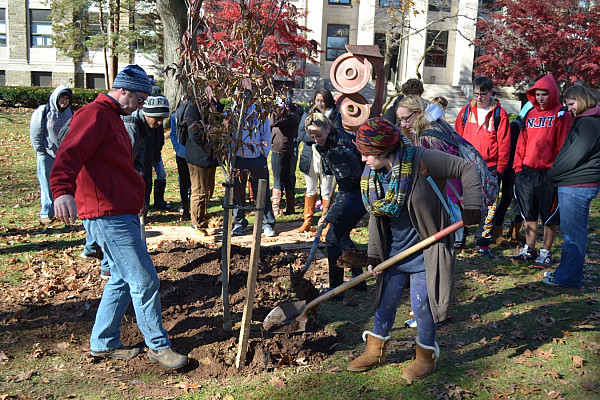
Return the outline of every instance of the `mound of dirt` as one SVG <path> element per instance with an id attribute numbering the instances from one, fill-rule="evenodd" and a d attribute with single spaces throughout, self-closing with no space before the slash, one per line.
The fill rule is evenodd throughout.
<path id="1" fill-rule="evenodd" d="M 318 364 L 332 353 L 337 340 L 335 336 L 309 324 L 305 333 L 272 333 L 262 329 L 262 322 L 268 312 L 282 302 L 293 301 L 302 298 L 312 300 L 318 293 L 310 279 L 304 278 L 299 286 L 301 293 L 295 297 L 290 278 L 290 266 L 298 268 L 306 259 L 306 253 L 283 252 L 276 246 L 261 249 L 259 268 L 248 353 L 245 367 L 239 371 L 235 366 L 240 325 L 245 301 L 250 249 L 232 245 L 232 256 L 230 265 L 229 298 L 233 329 L 231 333 L 223 330 L 221 291 L 221 249 L 213 249 L 197 243 L 164 242 L 150 252 L 161 280 L 161 298 L 163 313 L 163 324 L 169 332 L 174 348 L 190 356 L 192 362 L 182 371 L 191 381 L 206 378 L 221 378 L 242 374 L 253 374 L 285 365 L 295 365 Z M 128 372 L 134 374 L 142 373 L 169 374 L 163 368 L 142 356 L 137 359 L 127 363 Z M 122 340 L 125 344 L 141 344 L 144 340 L 135 324 L 135 317 L 123 324 Z"/>

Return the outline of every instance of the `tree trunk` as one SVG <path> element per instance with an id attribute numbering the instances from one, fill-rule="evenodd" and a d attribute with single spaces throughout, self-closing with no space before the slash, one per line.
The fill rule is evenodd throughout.
<path id="1" fill-rule="evenodd" d="M 164 31 L 163 47 L 164 57 L 164 66 L 176 68 L 179 62 L 179 58 L 180 52 L 179 48 L 182 44 L 182 37 L 184 32 L 187 28 L 187 7 L 184 0 L 156 0 L 157 10 L 162 22 Z M 183 88 L 175 75 L 176 69 L 169 69 L 166 74 L 165 81 L 165 95 L 169 101 L 171 112 L 174 111 L 183 92 Z"/>

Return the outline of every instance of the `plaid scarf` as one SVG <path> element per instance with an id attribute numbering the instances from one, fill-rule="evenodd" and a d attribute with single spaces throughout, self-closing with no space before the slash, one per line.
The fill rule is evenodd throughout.
<path id="1" fill-rule="evenodd" d="M 414 148 L 410 141 L 401 134 L 397 152 L 392 165 L 391 172 L 391 178 L 386 192 L 382 184 L 384 173 L 380 170 L 373 170 L 365 165 L 360 184 L 362 199 L 366 209 L 370 213 L 377 216 L 382 216 L 395 217 L 399 216 L 404 207 L 406 199 L 410 188 L 414 156 Z"/>

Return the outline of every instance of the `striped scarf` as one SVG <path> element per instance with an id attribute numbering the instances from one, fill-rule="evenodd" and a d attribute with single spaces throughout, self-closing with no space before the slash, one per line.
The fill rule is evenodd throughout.
<path id="1" fill-rule="evenodd" d="M 392 165 L 391 172 L 391 178 L 386 192 L 382 184 L 384 173 L 379 170 L 373 170 L 366 165 L 360 183 L 362 199 L 366 209 L 370 213 L 376 216 L 398 217 L 403 209 L 410 188 L 414 156 L 414 148 L 410 141 L 401 134 L 398 149 Z"/>

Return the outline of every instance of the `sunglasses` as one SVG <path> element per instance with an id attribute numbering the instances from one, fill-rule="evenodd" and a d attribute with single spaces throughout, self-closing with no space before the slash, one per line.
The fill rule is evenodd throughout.
<path id="1" fill-rule="evenodd" d="M 487 96 L 489 92 L 475 92 L 473 93 L 474 97 L 483 97 Z"/>

